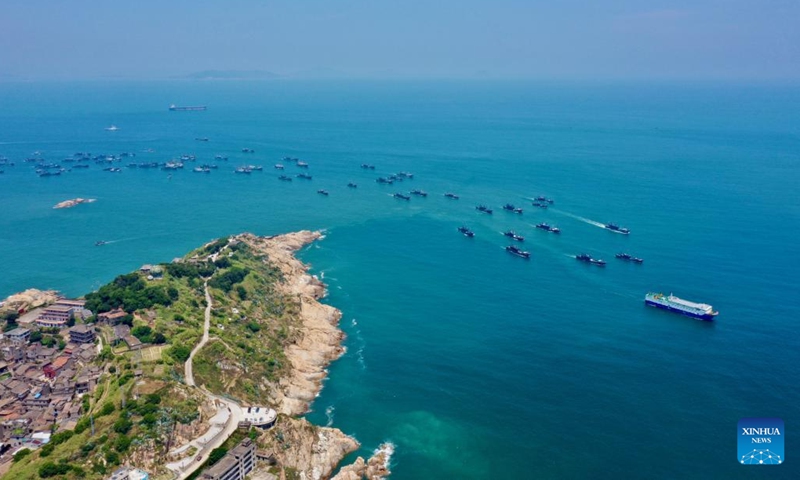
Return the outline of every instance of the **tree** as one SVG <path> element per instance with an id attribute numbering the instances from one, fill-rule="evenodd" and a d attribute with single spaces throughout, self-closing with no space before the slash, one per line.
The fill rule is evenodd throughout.
<path id="1" fill-rule="evenodd" d="M 128 419 L 127 415 L 121 415 L 118 419 L 114 424 L 113 428 L 115 432 L 122 434 L 127 434 L 133 426 L 132 422 Z"/>
<path id="2" fill-rule="evenodd" d="M 41 478 L 46 478 L 55 476 L 60 475 L 64 475 L 70 471 L 71 467 L 67 464 L 57 464 L 53 462 L 46 462 L 39 467 L 38 473 Z"/>
<path id="3" fill-rule="evenodd" d="M 241 300 L 246 300 L 247 298 L 247 290 L 241 285 L 237 285 L 236 290 L 238 295 Z"/>
<path id="4" fill-rule="evenodd" d="M 23 448 L 14 454 L 13 458 L 13 462 L 17 462 L 21 460 L 32 452 L 31 450 L 27 448 Z"/>
<path id="5" fill-rule="evenodd" d="M 129 448 L 132 440 L 128 436 L 123 434 L 118 437 L 114 445 L 114 449 L 120 453 L 126 452 Z"/>
<path id="6" fill-rule="evenodd" d="M 152 335 L 151 340 L 153 344 L 162 344 L 166 343 L 167 339 L 165 335 L 161 332 L 157 332 Z"/>
<path id="7" fill-rule="evenodd" d="M 144 325 L 140 325 L 135 327 L 131 330 L 131 334 L 137 338 L 144 343 L 151 343 L 151 337 L 152 331 L 151 327 Z"/>
<path id="8" fill-rule="evenodd" d="M 216 463 L 220 460 L 226 455 L 228 450 L 223 447 L 219 447 L 214 449 L 210 452 L 208 461 L 208 465 L 212 465 Z"/>
<path id="9" fill-rule="evenodd" d="M 99 413 L 98 412 L 98 416 L 103 416 L 108 415 L 114 412 L 115 408 L 113 403 L 109 402 L 106 402 L 102 407 Z"/>
<path id="10" fill-rule="evenodd" d="M 75 319 L 74 314 L 70 314 L 69 318 L 66 325 L 69 327 L 73 327 L 75 324 Z"/>
<path id="11" fill-rule="evenodd" d="M 40 342 L 41 341 L 43 336 L 41 332 L 37 330 L 38 331 L 34 331 L 30 334 L 29 339 L 30 343 Z"/>
<path id="12" fill-rule="evenodd" d="M 177 344 L 172 346 L 169 350 L 168 354 L 177 360 L 182 363 L 186 361 L 190 357 L 191 351 L 186 345 Z"/>

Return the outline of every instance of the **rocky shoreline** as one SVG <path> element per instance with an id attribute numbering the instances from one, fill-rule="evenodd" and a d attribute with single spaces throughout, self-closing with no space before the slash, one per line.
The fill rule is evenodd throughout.
<path id="1" fill-rule="evenodd" d="M 330 363 L 340 357 L 345 351 L 341 344 L 345 334 L 338 328 L 341 312 L 334 307 L 318 302 L 325 294 L 325 285 L 315 277 L 307 273 L 309 266 L 304 264 L 294 256 L 297 251 L 314 241 L 324 238 L 321 232 L 301 231 L 278 236 L 260 237 L 250 234 L 243 234 L 232 237 L 247 244 L 257 253 L 266 255 L 270 263 L 281 271 L 284 279 L 277 285 L 282 293 L 297 298 L 301 307 L 297 341 L 285 348 L 285 354 L 291 365 L 290 373 L 275 384 L 270 385 L 270 404 L 281 414 L 274 430 L 265 435 L 267 443 L 271 446 L 278 464 L 296 470 L 302 478 L 315 479 L 329 478 L 344 457 L 361 447 L 357 440 L 335 428 L 314 426 L 303 418 L 293 418 L 308 412 L 310 405 L 319 393 Z M 368 479 L 375 480 L 389 476 L 388 462 L 392 451 L 391 445 L 382 445 L 367 462 L 360 456 L 353 465 L 344 466 L 335 478 L 342 480 Z"/>

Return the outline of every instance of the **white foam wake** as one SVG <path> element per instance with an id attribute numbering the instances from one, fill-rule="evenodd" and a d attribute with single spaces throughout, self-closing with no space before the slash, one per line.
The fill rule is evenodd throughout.
<path id="1" fill-rule="evenodd" d="M 335 408 L 333 405 L 329 406 L 325 409 L 325 413 L 327 420 L 326 427 L 331 427 L 333 424 L 334 418 Z"/>
<path id="2" fill-rule="evenodd" d="M 583 217 L 568 212 L 552 209 L 554 211 L 589 224 L 596 226 L 600 228 L 605 228 L 605 224 Z"/>

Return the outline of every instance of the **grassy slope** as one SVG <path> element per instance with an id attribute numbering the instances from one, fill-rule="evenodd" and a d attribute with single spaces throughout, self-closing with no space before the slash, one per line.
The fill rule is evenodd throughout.
<path id="1" fill-rule="evenodd" d="M 167 338 L 163 355 L 151 362 L 137 352 L 116 353 L 107 347 L 97 362 L 115 367 L 103 376 L 97 389 L 91 395 L 90 410 L 94 419 L 94 436 L 89 427 L 59 445 L 45 458 L 40 449 L 16 463 L 4 477 L 10 479 L 36 479 L 41 466 L 47 462 L 66 463 L 76 468 L 60 478 L 102 479 L 134 452 L 151 451 L 158 458 L 164 454 L 172 420 L 186 424 L 196 418 L 200 399 L 196 393 L 182 385 L 183 363 L 169 353 L 176 349 L 193 347 L 201 338 L 204 306 L 203 279 L 198 276 L 174 276 L 165 272 L 163 279 L 147 283 L 179 290 L 178 298 L 169 306 L 155 305 L 148 309 L 134 312 L 134 326 L 147 325 Z M 250 402 L 257 402 L 267 397 L 259 379 L 276 380 L 286 368 L 283 347 L 290 341 L 298 310 L 297 301 L 286 297 L 275 290 L 274 283 L 281 277 L 278 270 L 243 246 L 234 250 L 228 249 L 221 255 L 229 259 L 231 265 L 216 270 L 213 278 L 238 267 L 248 269 L 248 276 L 227 291 L 223 288 L 211 288 L 214 304 L 211 333 L 213 339 L 195 358 L 194 370 L 197 383 L 206 385 L 209 390 Z M 130 421 L 130 430 L 125 435 L 116 431 L 113 425 L 123 423 L 122 416 Z M 161 402 L 148 405 L 146 394 L 156 392 Z M 105 404 L 114 405 L 114 411 L 101 417 L 99 413 Z M 204 247 L 188 254 L 187 259 L 198 254 L 201 258 L 209 251 Z M 139 368 L 143 370 L 143 379 L 132 379 L 132 371 Z M 120 445 L 122 436 L 132 439 L 127 449 Z M 81 423 L 88 424 L 90 413 L 86 411 Z M 123 394 L 126 400 L 126 408 L 122 408 Z"/>

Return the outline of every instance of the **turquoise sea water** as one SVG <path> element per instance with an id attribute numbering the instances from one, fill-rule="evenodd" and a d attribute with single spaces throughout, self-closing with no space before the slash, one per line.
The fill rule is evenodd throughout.
<path id="1" fill-rule="evenodd" d="M 144 263 L 167 261 L 214 237 L 245 231 L 268 235 L 299 229 L 326 229 L 327 237 L 300 254 L 329 285 L 328 302 L 341 309 L 348 353 L 335 363 L 309 418 L 356 435 L 366 456 L 384 440 L 394 443 L 393 478 L 800 478 L 796 432 L 800 431 L 800 347 L 795 327 L 800 319 L 800 107 L 800 88 L 773 86 L 606 85 L 499 83 L 168 82 L 164 83 L 0 84 L 0 154 L 17 163 L 0 176 L 0 297 L 28 287 L 54 288 L 76 297 Z M 135 162 L 164 161 L 187 152 L 221 167 L 210 174 L 128 169 L 114 175 L 95 167 L 39 179 L 23 160 L 35 151 L 54 163 L 76 152 L 109 153 L 136 152 Z M 740 417 L 782 417 L 787 427 L 786 464 L 774 468 L 738 465 L 736 423 Z M 713 304 L 722 313 L 713 325 L 644 307 L 642 296 L 651 289 Z M 288 154 L 309 162 L 313 181 L 280 182 L 272 165 Z M 502 231 L 512 228 L 526 237 L 529 262 L 506 254 Z M 416 179 L 391 186 L 376 185 L 375 177 L 403 170 L 414 172 Z M 605 269 L 578 263 L 569 256 L 584 251 L 609 261 Z M 56 202 L 75 197 L 98 198 L 97 203 L 53 211 Z M 627 238 L 586 222 L 616 222 L 633 230 Z M 431 195 L 405 202 L 388 195 L 416 187 Z M 209 105 L 207 112 L 167 112 L 169 103 Z M 550 210 L 535 209 L 527 199 L 541 194 L 556 199 Z M 620 250 L 646 258 L 640 267 L 612 258 Z M 233 175 L 235 165 L 264 164 L 263 173 Z M 533 229 L 542 220 L 561 227 L 560 237 Z M 508 201 L 526 209 L 522 217 L 499 210 Z M 463 223 L 473 228 L 477 238 L 466 239 L 455 231 Z M 492 217 L 475 212 L 478 202 L 496 208 Z M 462 195 L 456 202 L 441 197 L 448 190 Z M 375 172 L 359 169 L 361 162 L 377 165 Z M 230 156 L 229 162 L 212 161 L 215 153 Z M 291 175 L 300 170 L 284 161 Z"/>

